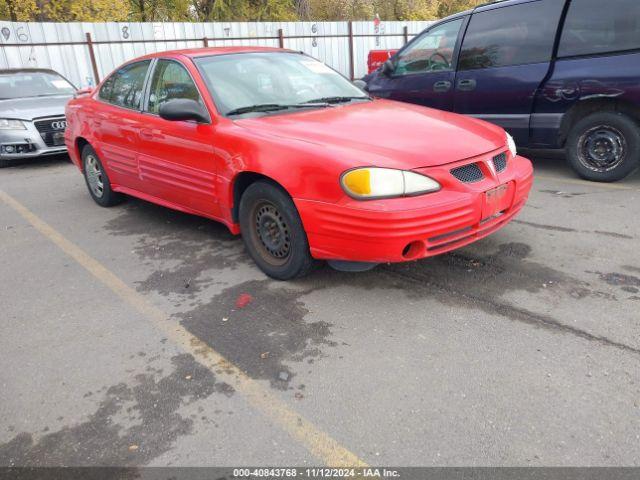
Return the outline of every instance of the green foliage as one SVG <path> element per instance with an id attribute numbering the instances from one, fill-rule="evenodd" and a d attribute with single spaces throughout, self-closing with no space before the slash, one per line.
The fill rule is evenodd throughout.
<path id="1" fill-rule="evenodd" d="M 133 21 L 284 21 L 307 20 L 327 21 L 334 20 L 371 20 L 378 14 L 382 20 L 422 20 L 439 18 L 477 5 L 484 0 L 0 0 L 0 19 L 19 21 Z"/>

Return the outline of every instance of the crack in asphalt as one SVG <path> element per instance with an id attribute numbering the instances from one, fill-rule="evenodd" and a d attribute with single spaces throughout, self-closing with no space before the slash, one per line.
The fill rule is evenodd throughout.
<path id="1" fill-rule="evenodd" d="M 512 220 L 512 223 L 529 226 L 535 228 L 551 231 L 555 231 L 565 233 L 582 233 L 599 235 L 614 238 L 632 240 L 635 238 L 629 235 L 613 232 L 598 230 L 593 231 L 589 230 L 580 230 L 572 228 L 560 226 L 544 224 L 520 220 Z"/>
<path id="2" fill-rule="evenodd" d="M 640 355 L 640 349 L 610 339 L 606 337 L 592 334 L 584 330 L 569 326 L 549 316 L 538 314 L 511 304 L 488 300 L 482 297 L 465 293 L 435 282 L 426 276 L 416 273 L 399 272 L 383 266 L 379 269 L 386 274 L 425 288 L 429 286 L 435 288 L 442 294 L 453 295 L 490 307 L 496 312 L 508 319 L 551 330 L 573 335 L 586 340 L 599 343 L 604 346 L 616 348 L 629 353 Z"/>

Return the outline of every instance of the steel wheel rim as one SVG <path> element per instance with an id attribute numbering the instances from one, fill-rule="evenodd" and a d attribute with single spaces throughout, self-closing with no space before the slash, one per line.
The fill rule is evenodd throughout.
<path id="1" fill-rule="evenodd" d="M 267 201 L 263 201 L 256 204 L 253 208 L 251 214 L 251 229 L 253 244 L 261 254 L 261 257 L 270 264 L 274 266 L 280 266 L 285 264 L 288 260 L 291 254 L 291 236 L 289 227 L 284 217 L 275 205 Z"/>
<path id="2" fill-rule="evenodd" d="M 578 143 L 578 157 L 581 164 L 590 170 L 601 173 L 612 171 L 623 163 L 626 157 L 627 149 L 627 144 L 624 135 L 617 129 L 608 125 L 600 125 L 590 129 L 581 136 Z"/>
<path id="3" fill-rule="evenodd" d="M 101 198 L 104 193 L 104 184 L 102 175 L 102 171 L 100 167 L 99 163 L 96 157 L 92 155 L 88 155 L 86 158 L 86 168 L 87 181 L 92 192 L 96 197 Z"/>

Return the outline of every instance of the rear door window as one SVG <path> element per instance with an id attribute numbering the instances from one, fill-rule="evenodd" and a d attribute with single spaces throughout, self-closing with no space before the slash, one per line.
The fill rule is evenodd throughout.
<path id="1" fill-rule="evenodd" d="M 561 57 L 602 54 L 636 49 L 640 49 L 640 0 L 618 0 L 614 2 L 608 2 L 600 0 L 573 0 L 570 6 L 561 38 L 558 54 Z"/>
<path id="2" fill-rule="evenodd" d="M 99 92 L 99 98 L 111 104 L 130 109 L 140 109 L 144 83 L 150 63 L 150 59 L 124 66 L 112 74 L 104 83 Z"/>
<path id="3" fill-rule="evenodd" d="M 539 0 L 533 2 L 498 8 L 473 14 L 462 45 L 458 70 L 468 70 L 550 62 L 555 37 L 563 2 L 556 0 Z"/>

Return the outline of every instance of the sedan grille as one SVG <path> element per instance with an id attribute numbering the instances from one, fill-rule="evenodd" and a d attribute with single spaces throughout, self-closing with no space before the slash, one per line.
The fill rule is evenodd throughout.
<path id="1" fill-rule="evenodd" d="M 62 116 L 60 117 L 49 118 L 42 120 L 38 120 L 34 121 L 34 124 L 45 144 L 49 147 L 60 146 L 64 145 L 64 132 L 66 128 L 66 118 Z"/>
<path id="2" fill-rule="evenodd" d="M 450 171 L 452 175 L 462 182 L 467 183 L 473 183 L 481 181 L 484 177 L 480 167 L 475 163 L 470 164 L 455 168 Z"/>
<path id="3" fill-rule="evenodd" d="M 493 162 L 496 172 L 500 173 L 501 172 L 505 170 L 507 166 L 507 156 L 505 152 L 493 157 Z"/>

